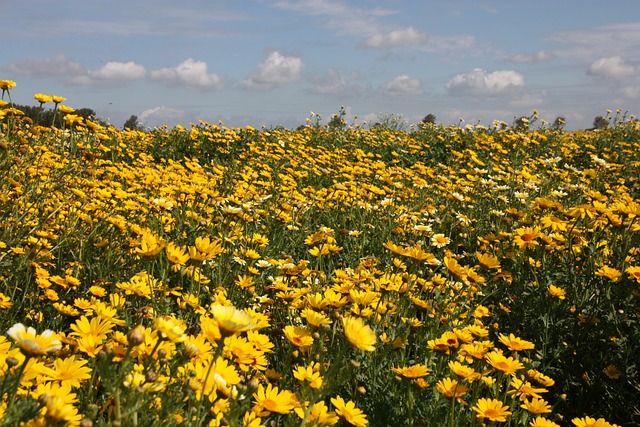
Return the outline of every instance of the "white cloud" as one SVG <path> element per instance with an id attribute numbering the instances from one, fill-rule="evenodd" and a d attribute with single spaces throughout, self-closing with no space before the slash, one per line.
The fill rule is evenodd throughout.
<path id="1" fill-rule="evenodd" d="M 493 97 L 505 94 L 516 92 L 524 87 L 525 83 L 524 77 L 520 74 L 511 70 L 500 70 L 489 73 L 479 68 L 477 68 L 467 73 L 457 74 L 446 84 L 446 88 L 452 95 L 461 96 L 469 96 L 476 97 L 480 96 Z"/>
<path id="2" fill-rule="evenodd" d="M 597 77 L 618 78 L 627 77 L 637 73 L 639 69 L 625 63 L 620 56 L 614 56 L 612 57 L 606 57 L 600 58 L 593 62 L 586 73 Z"/>
<path id="3" fill-rule="evenodd" d="M 428 37 L 426 33 L 418 30 L 412 27 L 396 30 L 386 33 L 377 33 L 367 38 L 362 42 L 361 46 L 365 48 L 387 48 L 411 46 L 424 45 L 427 41 Z"/>
<path id="4" fill-rule="evenodd" d="M 160 125 L 173 123 L 186 116 L 186 112 L 176 109 L 164 106 L 154 107 L 156 108 L 147 109 L 140 114 L 139 121 L 150 126 L 160 126 Z"/>
<path id="5" fill-rule="evenodd" d="M 421 80 L 414 78 L 412 78 L 405 74 L 396 77 L 382 84 L 381 89 L 383 93 L 391 95 L 420 95 L 423 91 Z"/>
<path id="6" fill-rule="evenodd" d="M 59 55 L 52 58 L 29 58 L 10 64 L 5 67 L 7 71 L 21 75 L 26 75 L 40 77 L 49 77 L 53 76 L 70 77 L 81 75 L 85 75 L 86 71 L 84 67 L 78 63 L 71 61 L 63 55 Z"/>
<path id="7" fill-rule="evenodd" d="M 194 89 L 221 89 L 223 85 L 222 78 L 220 75 L 213 73 L 208 73 L 208 67 L 205 61 L 194 61 L 191 57 L 174 68 L 164 68 L 157 70 L 151 71 L 150 76 L 152 80 L 155 80 L 170 86 L 181 86 Z"/>
<path id="8" fill-rule="evenodd" d="M 556 56 L 552 54 L 543 50 L 537 52 L 532 54 L 516 54 L 509 57 L 509 61 L 516 63 L 532 63 L 546 61 L 553 59 Z"/>
<path id="9" fill-rule="evenodd" d="M 89 71 L 84 75 L 77 76 L 71 79 L 73 83 L 81 85 L 98 85 L 105 84 L 110 85 L 117 84 L 121 84 L 125 82 L 141 79 L 145 77 L 146 71 L 144 67 L 131 61 L 125 63 L 121 62 L 108 62 L 103 67 L 96 71 Z"/>
<path id="10" fill-rule="evenodd" d="M 284 56 L 277 51 L 270 53 L 266 60 L 259 64 L 258 68 L 241 83 L 243 87 L 248 89 L 267 90 L 279 86 L 285 85 L 289 83 L 300 79 L 304 64 L 301 58 L 292 56 Z"/>
<path id="11" fill-rule="evenodd" d="M 146 72 L 144 67 L 131 61 L 125 63 L 121 62 L 107 62 L 102 68 L 97 71 L 89 71 L 88 76 L 93 79 L 100 80 L 135 80 L 143 78 L 145 76 Z"/>

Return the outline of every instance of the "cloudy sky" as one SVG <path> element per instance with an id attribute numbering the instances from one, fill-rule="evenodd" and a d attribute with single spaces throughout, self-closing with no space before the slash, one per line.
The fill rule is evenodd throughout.
<path id="1" fill-rule="evenodd" d="M 494 119 L 510 122 L 537 109 L 541 118 L 551 123 L 558 115 L 566 118 L 568 129 L 591 127 L 594 117 L 619 108 L 640 115 L 640 0 L 539 0 L 535 1 L 483 0 L 256 0 L 250 1 L 174 0 L 0 0 L 3 15 L 0 78 L 18 82 L 11 95 L 17 104 L 37 105 L 34 93 L 64 95 L 68 106 L 93 108 L 100 117 L 119 127 L 133 114 L 148 126 L 184 124 L 204 120 L 213 124 L 221 120 L 229 126 L 299 126 L 315 111 L 326 121 L 344 105 L 350 121 L 373 123 L 383 114 L 398 114 L 413 124 L 431 112 L 444 124 L 478 122 L 490 126 Z"/>

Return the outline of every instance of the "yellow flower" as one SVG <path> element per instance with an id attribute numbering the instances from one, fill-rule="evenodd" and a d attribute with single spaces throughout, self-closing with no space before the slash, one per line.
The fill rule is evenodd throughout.
<path id="1" fill-rule="evenodd" d="M 521 407 L 528 411 L 531 414 L 537 415 L 547 413 L 551 413 L 552 409 L 550 405 L 543 398 L 533 397 L 531 401 L 525 400 Z"/>
<path id="2" fill-rule="evenodd" d="M 628 278 L 633 280 L 634 279 L 640 283 L 640 267 L 636 266 L 630 266 L 624 271 L 629 274 Z"/>
<path id="3" fill-rule="evenodd" d="M 233 334 L 245 331 L 256 329 L 257 325 L 252 316 L 232 306 L 225 306 L 217 304 L 213 304 L 210 308 L 211 314 L 218 324 L 219 329 L 222 333 Z"/>
<path id="4" fill-rule="evenodd" d="M 331 402 L 334 406 L 337 414 L 343 418 L 349 423 L 357 427 L 364 427 L 368 425 L 368 421 L 366 416 L 361 410 L 356 407 L 354 402 L 350 401 L 346 402 L 344 400 L 340 395 L 335 398 L 331 398 Z"/>
<path id="5" fill-rule="evenodd" d="M 291 412 L 295 407 L 294 402 L 295 402 L 293 393 L 287 390 L 279 391 L 278 387 L 273 387 L 270 383 L 265 390 L 264 385 L 260 384 L 257 390 L 253 395 L 255 402 L 254 411 L 258 413 L 261 416 L 273 412 L 284 414 Z"/>
<path id="6" fill-rule="evenodd" d="M 315 389 L 319 389 L 322 385 L 323 379 L 319 372 L 315 370 L 313 366 L 309 366 L 305 367 L 304 366 L 300 366 L 293 370 L 293 374 L 295 378 L 302 382 L 307 383 L 309 387 Z"/>
<path id="7" fill-rule="evenodd" d="M 172 342 L 181 342 L 185 341 L 187 337 L 185 333 L 185 328 L 181 321 L 171 316 L 162 316 L 154 319 L 154 329 L 159 333 L 162 338 Z"/>
<path id="8" fill-rule="evenodd" d="M 497 257 L 491 254 L 485 253 L 487 254 L 481 254 L 483 253 L 476 252 L 476 256 L 478 260 L 481 264 L 487 268 L 492 269 L 499 269 L 501 266 L 499 261 Z"/>
<path id="9" fill-rule="evenodd" d="M 283 330 L 285 336 L 290 342 L 296 346 L 301 348 L 308 347 L 312 345 L 314 340 L 312 336 L 311 331 L 303 327 L 288 325 Z"/>
<path id="10" fill-rule="evenodd" d="M 3 92 L 8 90 L 11 89 L 16 86 L 16 82 L 15 82 L 11 80 L 0 80 L 0 89 L 4 90 L 3 91 Z"/>
<path id="11" fill-rule="evenodd" d="M 465 385 L 459 384 L 457 380 L 449 378 L 444 378 L 436 383 L 436 390 L 440 393 L 449 398 L 457 398 L 462 396 L 469 390 Z"/>
<path id="12" fill-rule="evenodd" d="M 191 384 L 193 389 L 195 385 L 196 394 L 202 393 L 211 397 L 216 397 L 215 391 L 219 391 L 225 396 L 229 397 L 237 393 L 234 386 L 241 382 L 241 378 L 235 367 L 229 363 L 224 357 L 219 357 L 215 360 L 207 363 L 198 363 L 195 370 L 196 374 L 195 378 L 196 382 Z"/>
<path id="13" fill-rule="evenodd" d="M 509 406 L 503 406 L 502 401 L 495 399 L 480 398 L 472 409 L 476 412 L 476 416 L 480 421 L 484 421 L 485 418 L 491 421 L 502 422 L 506 422 L 506 416 L 513 414 L 508 410 Z"/>
<path id="14" fill-rule="evenodd" d="M 565 231 L 567 227 L 567 223 L 564 221 L 554 216 L 546 216 L 541 218 L 542 223 L 544 228 L 550 228 L 552 231 L 557 232 Z"/>
<path id="15" fill-rule="evenodd" d="M 375 347 L 374 345 L 377 341 L 376 334 L 369 326 L 365 324 L 361 317 L 343 317 L 342 320 L 345 334 L 348 341 L 353 347 L 367 351 L 375 351 Z"/>
<path id="16" fill-rule="evenodd" d="M 55 95 L 51 95 L 52 101 L 56 104 L 60 104 L 60 103 L 65 101 L 67 99 L 63 97 Z"/>
<path id="17" fill-rule="evenodd" d="M 52 96 L 39 93 L 38 93 L 34 95 L 34 99 L 38 101 L 41 105 L 45 103 L 51 102 L 53 101 Z"/>
<path id="18" fill-rule="evenodd" d="M 545 375 L 534 369 L 529 369 L 527 372 L 527 376 L 542 385 L 546 387 L 550 387 L 554 385 L 555 381 L 551 378 Z"/>
<path id="19" fill-rule="evenodd" d="M 523 381 L 518 378 L 512 378 L 510 385 L 511 389 L 506 394 L 518 397 L 520 400 L 524 400 L 528 397 L 534 397 L 539 398 L 541 397 L 539 393 L 545 393 L 549 390 L 542 388 L 536 388 L 531 385 L 531 383 Z"/>
<path id="20" fill-rule="evenodd" d="M 551 284 L 548 288 L 548 292 L 552 297 L 557 298 L 563 301 L 566 297 L 566 292 L 565 290 L 561 288 Z"/>
<path id="21" fill-rule="evenodd" d="M 517 337 L 512 333 L 508 336 L 501 334 L 499 335 L 499 339 L 501 343 L 508 347 L 512 351 L 517 351 L 535 349 L 535 344 Z"/>
<path id="22" fill-rule="evenodd" d="M 583 418 L 574 418 L 572 421 L 573 424 L 578 427 L 612 427 L 604 418 L 595 419 L 587 416 Z"/>
<path id="23" fill-rule="evenodd" d="M 559 427 L 561 426 L 554 422 L 539 416 L 530 422 L 530 427 Z"/>
<path id="24" fill-rule="evenodd" d="M 48 394 L 44 394 L 42 399 L 44 402 L 46 410 L 45 411 L 44 416 L 47 421 L 47 425 L 58 425 L 58 423 L 64 422 L 64 425 L 68 425 L 67 422 L 72 421 L 78 415 L 78 410 L 73 405 L 68 403 L 61 397 Z"/>
<path id="25" fill-rule="evenodd" d="M 523 364 L 517 360 L 516 360 L 511 357 L 505 357 L 502 353 L 497 351 L 493 351 L 485 355 L 485 358 L 488 363 L 496 369 L 508 374 L 512 374 L 519 370 L 524 368 Z"/>
<path id="26" fill-rule="evenodd" d="M 59 104 L 58 109 L 61 113 L 67 114 L 72 113 L 76 110 L 74 108 L 64 105 L 60 105 Z"/>
<path id="27" fill-rule="evenodd" d="M 16 323 L 7 331 L 7 335 L 14 340 L 15 345 L 21 350 L 23 354 L 30 356 L 35 355 L 41 355 L 54 352 L 62 348 L 61 342 L 57 335 L 53 331 L 46 329 L 43 333 L 38 335 L 36 331 L 33 327 L 26 327 L 20 323 Z"/>
<path id="28" fill-rule="evenodd" d="M 13 305 L 9 297 L 0 292 L 0 308 L 4 309 L 9 308 Z"/>
<path id="29" fill-rule="evenodd" d="M 477 372 L 470 366 L 464 365 L 459 362 L 455 361 L 449 361 L 448 365 L 452 372 L 459 377 L 468 381 L 471 382 L 475 381 L 481 378 L 481 374 Z"/>
<path id="30" fill-rule="evenodd" d="M 603 369 L 604 374 L 609 378 L 612 379 L 619 379 L 621 374 L 620 370 L 617 366 L 613 365 L 608 365 L 607 367 Z"/>
<path id="31" fill-rule="evenodd" d="M 167 245 L 165 251 L 166 249 L 167 259 L 175 266 L 180 267 L 185 265 L 189 261 L 190 257 L 186 252 L 184 247 L 179 247 L 172 242 Z"/>
<path id="32" fill-rule="evenodd" d="M 521 249 L 531 248 L 536 246 L 540 243 L 536 240 L 541 234 L 539 229 L 530 227 L 523 227 L 515 230 L 517 235 L 514 238 L 514 243 Z"/>
<path id="33" fill-rule="evenodd" d="M 324 314 L 325 313 L 320 313 L 314 310 L 309 308 L 305 308 L 301 313 L 301 317 L 305 318 L 309 324 L 314 327 L 319 327 L 324 324 L 328 325 L 332 323 L 331 319 Z"/>
<path id="34" fill-rule="evenodd" d="M 55 359 L 53 363 L 53 368 L 44 374 L 53 381 L 57 381 L 61 384 L 67 384 L 72 388 L 77 388 L 81 386 L 81 381 L 91 378 L 91 368 L 85 366 L 88 362 L 83 359 L 76 359 L 75 354 L 65 359 Z"/>
<path id="35" fill-rule="evenodd" d="M 86 316 L 83 316 L 73 324 L 71 326 L 72 331 L 70 335 L 74 336 L 83 337 L 90 335 L 94 336 L 100 341 L 104 340 L 111 331 L 113 327 L 113 322 L 98 317 L 94 317 L 89 321 Z"/>
<path id="36" fill-rule="evenodd" d="M 327 405 L 323 400 L 314 404 L 308 414 L 306 419 L 308 424 L 312 426 L 317 425 L 317 426 L 324 425 L 333 425 L 338 423 L 339 419 L 335 411 L 329 411 Z M 305 409 L 301 407 L 296 407 L 294 410 L 297 415 L 303 420 L 305 416 L 305 410 L 309 406 L 305 403 Z"/>
<path id="37" fill-rule="evenodd" d="M 594 274 L 597 276 L 605 277 L 613 281 L 617 281 L 621 276 L 623 274 L 619 271 L 613 268 L 607 266 L 603 266 Z"/>
<path id="38" fill-rule="evenodd" d="M 426 376 L 429 372 L 426 366 L 421 364 L 417 364 L 412 366 L 399 368 L 393 368 L 395 367 L 390 368 L 393 372 L 406 378 L 412 379 Z"/>

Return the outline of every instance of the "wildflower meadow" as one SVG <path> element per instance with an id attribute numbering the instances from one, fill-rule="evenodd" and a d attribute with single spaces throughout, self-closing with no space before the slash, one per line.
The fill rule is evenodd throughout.
<path id="1" fill-rule="evenodd" d="M 40 105 L 54 105 L 51 124 L 27 118 L 11 103 L 12 80 L 0 80 L 0 426 L 479 426 L 632 426 L 640 423 L 640 124 L 623 112 L 612 113 L 609 128 L 591 131 L 565 131 L 537 124 L 535 114 L 518 129 L 503 123 L 450 126 L 427 124 L 409 127 L 392 120 L 378 126 L 325 127 L 316 114 L 297 130 L 238 128 L 204 122 L 146 130 L 122 130 L 76 115 L 61 96 L 35 94 Z"/>

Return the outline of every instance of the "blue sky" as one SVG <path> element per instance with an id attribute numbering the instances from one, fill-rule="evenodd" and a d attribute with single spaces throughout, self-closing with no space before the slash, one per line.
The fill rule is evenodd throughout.
<path id="1" fill-rule="evenodd" d="M 18 82 L 11 95 L 18 104 L 36 105 L 35 92 L 67 97 L 66 106 L 94 108 L 98 115 L 119 128 L 131 114 L 148 126 L 187 124 L 201 120 L 233 126 L 299 126 L 315 111 L 325 122 L 344 105 L 348 121 L 375 123 L 382 114 L 399 114 L 410 123 L 415 123 L 431 112 L 444 124 L 463 122 L 491 125 L 494 120 L 510 122 L 537 109 L 541 119 L 551 122 L 558 116 L 566 117 L 568 129 L 591 127 L 594 117 L 618 109 L 640 115 L 640 1 L 544 0 L 533 1 L 397 0 L 256 0 L 252 1 L 182 0 L 116 0 L 104 1 L 0 0 L 3 15 L 0 78 Z"/>

